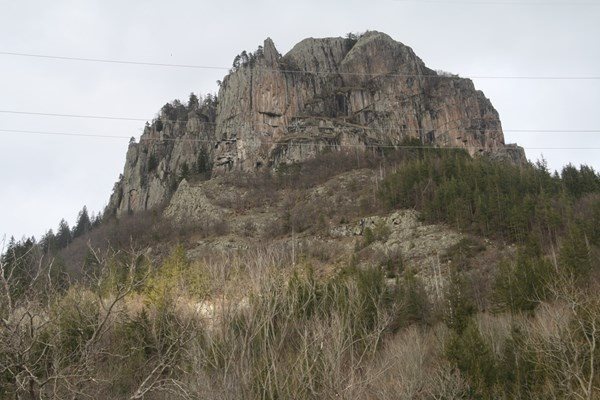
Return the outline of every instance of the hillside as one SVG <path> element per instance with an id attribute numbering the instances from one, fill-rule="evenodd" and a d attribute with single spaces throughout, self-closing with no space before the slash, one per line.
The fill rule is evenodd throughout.
<path id="1" fill-rule="evenodd" d="M 465 398 L 598 398 L 597 346 L 600 306 L 598 283 L 600 244 L 600 176 L 588 168 L 565 167 L 560 176 L 550 174 L 542 164 L 519 166 L 469 156 L 466 152 L 416 148 L 380 156 L 325 154 L 277 173 L 230 174 L 207 180 L 183 181 L 165 211 L 138 213 L 104 221 L 60 250 L 46 239 L 14 243 L 2 257 L 3 284 L 0 362 L 5 368 L 0 378 L 1 389 L 20 398 L 64 398 L 79 392 L 97 398 L 146 398 L 151 399 L 226 398 Z"/>
<path id="2" fill-rule="evenodd" d="M 124 171 L 103 218 L 90 218 L 84 208 L 72 230 L 64 223 L 56 234 L 10 242 L 0 261 L 0 398 L 33 399 L 460 399 L 600 399 L 600 175 L 590 167 L 568 165 L 553 174 L 542 161 L 529 164 L 519 146 L 505 145 L 497 112 L 470 81 L 429 71 L 409 48 L 380 33 L 370 32 L 360 37 L 304 40 L 282 57 L 268 40 L 258 53 L 238 57 L 217 96 L 167 104 L 137 143 L 130 143 Z M 326 76 L 297 73 L 316 70 L 331 71 Z M 265 122 L 265 131 L 242 127 Z M 414 130 L 383 129 L 404 124 Z"/>

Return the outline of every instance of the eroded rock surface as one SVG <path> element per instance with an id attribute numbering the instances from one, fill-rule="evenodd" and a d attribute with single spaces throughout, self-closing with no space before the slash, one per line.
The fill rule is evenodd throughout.
<path id="1" fill-rule="evenodd" d="M 380 32 L 367 32 L 356 40 L 342 38 L 304 39 L 282 57 L 269 38 L 257 52 L 245 57 L 223 80 L 213 109 L 190 108 L 181 121 L 162 115 L 147 127 L 139 143 L 130 144 L 123 175 L 117 183 L 108 210 L 118 214 L 129 211 L 145 210 L 169 200 L 183 174 L 209 170 L 212 175 L 233 171 L 250 171 L 275 168 L 283 163 L 289 164 L 310 159 L 326 150 L 350 149 L 360 152 L 373 146 L 399 146 L 409 137 L 431 146 L 464 148 L 472 155 L 485 155 L 518 163 L 525 163 L 523 148 L 505 144 L 499 114 L 481 91 L 476 90 L 471 80 L 433 71 L 407 46 Z"/>
<path id="2" fill-rule="evenodd" d="M 259 57 L 254 64 L 242 67 L 225 78 L 219 93 L 216 136 L 221 140 L 216 149 L 219 170 L 239 169 L 246 170 L 262 166 L 303 160 L 329 147 L 340 148 L 347 146 L 362 148 L 372 145 L 399 145 L 405 138 L 419 138 L 423 144 L 466 148 L 471 154 L 493 154 L 519 162 L 525 160 L 521 148 L 506 146 L 498 113 L 482 92 L 475 89 L 471 80 L 447 75 L 442 76 L 427 68 L 410 48 L 379 32 L 368 32 L 355 42 L 344 38 L 305 39 L 281 58 L 270 39 L 264 43 L 264 57 Z"/>

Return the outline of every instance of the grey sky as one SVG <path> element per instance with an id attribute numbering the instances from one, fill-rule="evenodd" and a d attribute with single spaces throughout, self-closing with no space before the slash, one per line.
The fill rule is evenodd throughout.
<path id="1" fill-rule="evenodd" d="M 342 36 L 351 31 L 379 30 L 412 47 L 429 67 L 463 75 L 600 76 L 600 5 L 550 5 L 568 0 L 523 1 L 528 5 L 478 4 L 451 0 L 432 2 L 382 0 L 364 1 L 183 1 L 1 1 L 0 9 L 0 51 L 80 57 L 221 66 L 230 66 L 235 55 L 245 49 L 252 51 L 269 36 L 283 54 L 304 37 Z M 128 140 L 34 135 L 0 132 L 0 235 L 39 235 L 49 228 L 55 229 L 63 216 L 72 224 L 84 203 L 92 211 L 102 210 L 124 163 Z M 217 91 L 216 80 L 222 78 L 225 71 L 108 64 L 28 58 L 0 55 L 0 110 L 8 110 L 146 118 L 150 120 L 164 103 L 177 98 L 186 99 L 191 91 L 202 94 Z M 600 81 L 543 81 L 474 79 L 476 87 L 484 91 L 499 112 L 505 129 L 600 129 Z M 506 140 L 525 146 L 528 159 L 535 160 L 543 153 L 551 168 L 558 169 L 568 162 L 589 164 L 600 170 L 600 150 L 532 150 L 527 147 L 600 147 L 600 134 L 586 133 L 539 134 L 506 132 Z M 54 131 L 138 137 L 144 124 L 140 122 L 11 115 L 0 113 L 0 129 Z"/>

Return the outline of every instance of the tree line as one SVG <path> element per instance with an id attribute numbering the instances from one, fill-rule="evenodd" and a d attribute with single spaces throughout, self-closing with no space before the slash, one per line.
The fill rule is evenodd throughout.
<path id="1" fill-rule="evenodd" d="M 418 156 L 402 163 L 398 170 L 385 178 L 379 195 L 389 208 L 414 208 L 420 211 L 423 220 L 432 223 L 445 223 L 464 232 L 495 239 L 506 246 L 511 244 L 517 246 L 514 256 L 500 262 L 493 275 L 488 297 L 493 315 L 510 315 L 512 320 L 500 343 L 485 336 L 477 315 L 483 311 L 475 306 L 473 281 L 470 277 L 473 266 L 466 262 L 451 265 L 446 293 L 444 319 L 451 333 L 445 344 L 445 356 L 468 381 L 468 389 L 460 398 L 488 399 L 503 398 L 533 399 L 542 398 L 568 398 L 595 399 L 600 394 L 599 357 L 597 342 L 600 338 L 600 299 L 597 294 L 600 270 L 600 176 L 592 167 L 567 165 L 559 172 L 550 173 L 544 160 L 523 167 L 497 162 L 484 158 L 472 158 L 462 151 L 438 151 L 431 149 L 418 152 Z M 556 331 L 547 331 L 535 323 L 554 324 Z M 566 307 L 564 314 L 554 314 Z"/>

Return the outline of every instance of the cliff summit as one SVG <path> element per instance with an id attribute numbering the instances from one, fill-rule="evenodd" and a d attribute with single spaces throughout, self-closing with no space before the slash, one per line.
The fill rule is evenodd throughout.
<path id="1" fill-rule="evenodd" d="M 303 39 L 282 57 L 269 37 L 254 53 L 243 52 L 235 58 L 233 67 L 220 85 L 218 95 L 203 99 L 191 98 L 187 106 L 176 101 L 163 107 L 157 119 L 147 126 L 138 143 L 130 142 L 123 174 L 115 185 L 108 208 L 111 213 L 146 210 L 168 201 L 181 179 L 191 172 L 208 176 L 234 171 L 252 171 L 276 168 L 280 165 L 306 161 L 325 151 L 336 150 L 364 151 L 371 148 L 396 147 L 411 139 L 429 146 L 463 148 L 473 156 L 483 155 L 519 163 L 525 163 L 523 148 L 505 143 L 499 115 L 485 95 L 476 89 L 471 80 L 429 69 L 411 48 L 380 32 L 372 31 L 344 38 Z"/>

